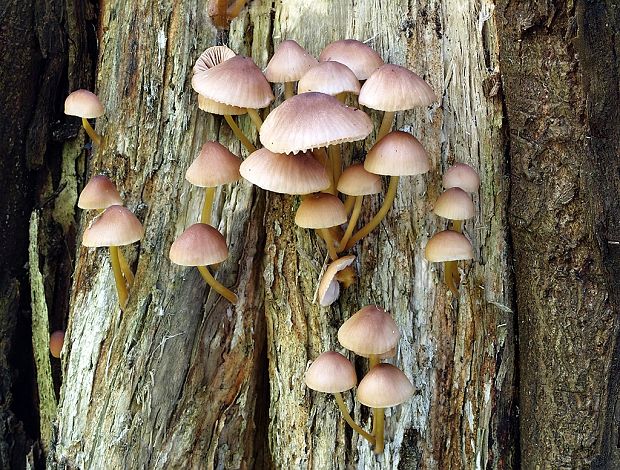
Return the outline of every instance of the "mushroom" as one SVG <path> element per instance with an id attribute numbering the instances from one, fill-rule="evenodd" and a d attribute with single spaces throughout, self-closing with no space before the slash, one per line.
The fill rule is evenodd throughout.
<path id="1" fill-rule="evenodd" d="M 357 378 L 353 364 L 340 353 L 333 351 L 327 351 L 316 358 L 305 373 L 305 383 L 310 389 L 324 393 L 329 393 L 333 394 L 340 410 L 347 423 L 357 432 L 372 444 L 376 441 L 373 436 L 358 425 L 351 417 L 348 409 L 340 393 L 352 389 L 357 383 Z"/>
<path id="2" fill-rule="evenodd" d="M 377 52 L 364 43 L 353 39 L 345 39 L 331 43 L 324 48 L 319 57 L 319 62 L 331 61 L 335 61 L 346 65 L 356 76 L 358 80 L 367 80 L 377 68 L 384 64 L 384 62 Z"/>
<path id="3" fill-rule="evenodd" d="M 384 409 L 390 407 L 398 405 L 406 401 L 412 397 L 414 392 L 414 387 L 406 376 L 401 370 L 390 364 L 383 363 L 372 368 L 360 382 L 358 387 L 356 396 L 359 402 L 373 409 L 373 414 L 375 418 L 373 434 L 376 440 L 374 451 L 378 454 L 383 452 L 384 448 Z"/>
<path id="4" fill-rule="evenodd" d="M 101 145 L 101 137 L 91 126 L 87 119 L 93 118 L 97 118 L 104 114 L 104 109 L 96 95 L 88 90 L 80 89 L 73 92 L 66 98 L 64 106 L 64 112 L 68 115 L 77 116 L 82 118 L 82 124 L 85 130 L 93 142 L 99 146 Z"/>
<path id="5" fill-rule="evenodd" d="M 348 269 L 355 259 L 355 255 L 349 255 L 341 258 L 337 259 L 330 264 L 325 271 L 320 281 L 318 291 L 318 299 L 321 306 L 326 307 L 332 304 L 339 297 L 340 291 L 340 282 L 344 282 L 345 288 L 352 284 L 356 272 L 351 273 Z"/>
<path id="6" fill-rule="evenodd" d="M 309 92 L 319 92 L 331 95 L 337 97 L 342 103 L 347 93 L 359 94 L 361 86 L 359 81 L 353 72 L 345 65 L 339 62 L 331 61 L 322 62 L 308 70 L 299 80 L 298 87 L 298 94 Z"/>
<path id="7" fill-rule="evenodd" d="M 60 358 L 60 357 L 64 342 L 65 332 L 61 330 L 57 330 L 52 333 L 50 337 L 49 344 L 50 352 L 52 356 L 56 358 Z"/>
<path id="8" fill-rule="evenodd" d="M 429 164 L 426 152 L 418 140 L 410 134 L 400 131 L 393 131 L 388 134 L 371 148 L 366 157 L 363 168 L 372 173 L 390 176 L 390 182 L 381 207 L 374 217 L 348 241 L 345 249 L 349 249 L 381 223 L 392 205 L 396 195 L 400 176 L 423 174 L 429 170 Z"/>
<path id="9" fill-rule="evenodd" d="M 144 235 L 144 229 L 140 222 L 131 211 L 123 206 L 117 205 L 112 205 L 103 211 L 90 225 L 84 232 L 83 237 L 82 244 L 87 247 L 109 247 L 110 252 L 110 256 L 119 302 L 121 310 L 124 310 L 128 299 L 128 291 L 123 278 L 119 260 L 119 247 L 133 243 L 140 240 Z"/>
<path id="10" fill-rule="evenodd" d="M 285 40 L 279 45 L 264 71 L 264 74 L 267 80 L 272 83 L 284 83 L 285 95 L 285 99 L 291 98 L 294 94 L 293 84 L 301 78 L 309 69 L 318 64 L 318 61 L 312 56 L 294 40 Z"/>
<path id="11" fill-rule="evenodd" d="M 239 158 L 218 142 L 210 141 L 203 145 L 199 154 L 187 170 L 185 177 L 192 184 L 196 186 L 205 188 L 205 199 L 201 215 L 200 222 L 206 224 L 211 224 L 211 214 L 215 190 L 217 186 L 234 182 L 239 180 L 241 176 L 239 170 L 241 162 Z"/>
<path id="12" fill-rule="evenodd" d="M 318 193 L 305 197 L 298 208 L 295 217 L 295 222 L 298 226 L 316 229 L 326 243 L 329 254 L 333 261 L 338 258 L 333 238 L 328 229 L 328 228 L 345 223 L 347 219 L 347 215 L 343 203 L 336 196 L 325 193 Z"/>
<path id="13" fill-rule="evenodd" d="M 206 266 L 216 264 L 225 260 L 228 256 L 228 248 L 225 240 L 222 234 L 215 228 L 207 224 L 199 223 L 192 225 L 183 232 L 175 241 L 171 246 L 169 254 L 170 260 L 177 265 L 186 266 L 196 266 L 203 278 L 213 289 L 232 303 L 236 304 L 237 300 L 237 296 L 231 291 L 218 282 L 211 274 Z"/>
<path id="14" fill-rule="evenodd" d="M 473 259 L 473 249 L 471 244 L 467 238 L 459 232 L 451 230 L 447 230 L 435 234 L 427 243 L 425 250 L 425 257 L 428 261 L 435 262 L 446 262 L 445 267 L 444 278 L 447 285 L 454 295 L 458 297 L 458 290 L 457 286 L 460 281 L 458 274 L 456 261 L 463 260 Z"/>

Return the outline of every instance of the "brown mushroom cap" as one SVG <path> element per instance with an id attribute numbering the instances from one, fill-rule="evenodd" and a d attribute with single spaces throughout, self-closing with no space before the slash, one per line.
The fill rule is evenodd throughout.
<path id="1" fill-rule="evenodd" d="M 216 229 L 208 224 L 196 223 L 187 228 L 175 241 L 171 246 L 169 254 L 170 260 L 177 265 L 188 266 L 204 266 L 219 263 L 225 260 L 228 256 L 228 248 L 225 240 L 222 234 Z"/>
<path id="2" fill-rule="evenodd" d="M 64 109 L 65 114 L 89 119 L 99 117 L 104 114 L 104 109 L 100 102 L 99 98 L 93 93 L 84 89 L 80 89 L 71 93 L 65 100 Z"/>
<path id="3" fill-rule="evenodd" d="M 386 408 L 398 405 L 406 401 L 412 397 L 415 391 L 413 386 L 407 377 L 401 370 L 390 364 L 382 363 L 372 368 L 360 382 L 357 391 L 356 396 L 359 402 L 371 408 Z"/>
<path id="4" fill-rule="evenodd" d="M 240 179 L 239 169 L 241 162 L 239 158 L 218 142 L 211 141 L 204 144 L 198 156 L 192 163 L 186 172 L 185 178 L 192 184 L 201 187 L 213 187 L 234 182 Z"/>
<path id="5" fill-rule="evenodd" d="M 354 366 L 348 359 L 338 352 L 332 351 L 327 351 L 316 358 L 306 372 L 305 377 L 305 383 L 310 389 L 325 393 L 337 393 L 346 391 L 354 387 L 357 383 L 357 379 Z"/>
<path id="6" fill-rule="evenodd" d="M 362 308 L 342 324 L 338 332 L 338 339 L 341 345 L 347 349 L 352 351 L 361 356 L 368 357 L 371 355 L 381 355 L 389 352 L 396 347 L 401 335 L 396 324 L 390 315 L 382 309 L 374 305 L 370 305 Z"/>
<path id="7" fill-rule="evenodd" d="M 392 131 L 384 137 L 372 147 L 368 153 L 364 162 L 364 168 L 369 172 L 381 175 L 399 176 L 408 175 L 415 175 L 427 172 L 430 168 L 427 153 L 419 141 L 409 133 L 398 131 Z"/>
<path id="8" fill-rule="evenodd" d="M 341 175 L 338 182 L 337 190 L 341 193 L 353 196 L 358 196 L 376 194 L 382 192 L 382 184 L 380 176 L 369 172 L 365 169 L 363 164 L 355 164 L 346 168 Z"/>
<path id="9" fill-rule="evenodd" d="M 61 352 L 64 344 L 65 332 L 61 330 L 57 330 L 52 333 L 50 337 L 49 344 L 50 351 L 52 356 L 56 358 L 60 358 Z"/>
<path id="10" fill-rule="evenodd" d="M 318 193 L 305 197 L 299 206 L 295 216 L 295 222 L 299 227 L 316 229 L 333 227 L 345 223 L 347 220 L 346 210 L 343 203 L 336 196 L 326 193 Z"/>
<path id="11" fill-rule="evenodd" d="M 295 156 L 272 152 L 264 147 L 254 152 L 242 162 L 240 169 L 241 175 L 250 182 L 266 190 L 286 194 L 308 194 L 326 189 L 330 184 L 330 179 L 324 167 L 314 158 L 310 152 L 302 153 Z"/>
<path id="12" fill-rule="evenodd" d="M 348 255 L 335 260 L 327 267 L 319 283 L 318 294 L 319 304 L 324 307 L 331 305 L 339 297 L 340 289 L 340 283 L 335 278 L 338 273 L 352 264 L 355 259 L 355 255 Z"/>
<path id="13" fill-rule="evenodd" d="M 462 234 L 458 232 L 450 230 L 446 230 L 441 232 L 436 233 L 428 242 L 425 249 L 425 257 L 428 261 L 435 262 L 441 262 L 463 260 L 473 259 L 473 248 L 469 240 Z"/>
<path id="14" fill-rule="evenodd" d="M 200 56 L 195 63 L 193 70 L 194 74 L 205 71 L 231 58 L 236 56 L 236 53 L 226 46 L 222 45 L 207 48 Z"/>
<path id="15" fill-rule="evenodd" d="M 266 148 L 276 153 L 294 153 L 341 143 L 361 140 L 368 136 L 372 130 L 372 123 L 370 119 L 363 111 L 345 106 L 332 96 L 321 93 L 310 92 L 295 96 L 285 101 L 271 112 L 265 120 L 260 131 L 260 141 Z"/>
<path id="16" fill-rule="evenodd" d="M 370 108 L 383 111 L 393 112 L 428 106 L 438 99 L 431 88 L 423 79 L 413 72 L 403 67 L 391 64 L 385 64 L 376 70 L 364 84 L 360 90 L 359 104 Z"/>
<path id="17" fill-rule="evenodd" d="M 366 80 L 379 67 L 385 63 L 378 53 L 367 45 L 359 41 L 351 39 L 346 39 L 333 42 L 324 48 L 319 57 L 320 62 L 331 61 L 339 62 L 345 65 L 354 72 L 358 80 Z"/>
<path id="18" fill-rule="evenodd" d="M 264 75 L 269 82 L 276 83 L 292 82 L 297 81 L 310 69 L 319 62 L 312 56 L 294 40 L 285 40 L 279 45 L 264 71 Z"/>
<path id="19" fill-rule="evenodd" d="M 271 87 L 260 70 L 250 58 L 241 56 L 235 56 L 207 70 L 194 74 L 192 78 L 192 87 L 198 93 L 211 100 L 233 106 L 256 109 L 266 107 L 275 99 Z"/>
<path id="20" fill-rule="evenodd" d="M 125 207 L 118 205 L 111 205 L 103 213 L 93 220 L 89 227 L 84 231 L 82 245 L 89 247 L 120 246 L 131 244 L 141 239 L 144 234 L 143 226 L 133 213 Z"/>
<path id="21" fill-rule="evenodd" d="M 477 192 L 480 184 L 480 178 L 477 172 L 469 165 L 462 163 L 457 163 L 450 167 L 444 174 L 442 180 L 444 188 L 448 189 L 454 187 L 458 187 L 470 193 L 474 193 Z"/>
<path id="22" fill-rule="evenodd" d="M 309 92 L 320 92 L 334 96 L 338 94 L 346 92 L 358 94 L 361 87 L 359 81 L 353 72 L 345 65 L 339 62 L 331 61 L 322 62 L 308 70 L 299 80 L 298 87 L 298 94 Z"/>
<path id="23" fill-rule="evenodd" d="M 463 189 L 456 187 L 454 187 L 447 190 L 440 195 L 435 204 L 433 212 L 438 216 L 453 220 L 465 220 L 473 217 L 475 213 L 473 202 L 470 196 Z"/>
<path id="24" fill-rule="evenodd" d="M 116 187 L 109 178 L 103 175 L 96 175 L 91 178 L 80 194 L 77 205 L 82 209 L 104 209 L 112 205 L 122 205 L 123 201 Z"/>

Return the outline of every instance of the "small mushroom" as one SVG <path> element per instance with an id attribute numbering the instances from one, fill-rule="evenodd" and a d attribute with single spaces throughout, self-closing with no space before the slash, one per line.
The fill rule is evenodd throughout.
<path id="1" fill-rule="evenodd" d="M 348 287 L 353 280 L 338 276 L 345 271 L 345 275 L 355 278 L 354 277 L 356 271 L 353 271 L 352 276 L 347 270 L 355 259 L 355 255 L 350 255 L 337 259 L 330 264 L 325 271 L 320 281 L 318 291 L 318 298 L 320 306 L 327 307 L 336 301 L 340 294 L 340 282 L 345 281 L 345 287 Z"/>
<path id="2" fill-rule="evenodd" d="M 454 295 L 458 297 L 458 274 L 456 261 L 463 260 L 473 259 L 473 247 L 467 238 L 459 232 L 451 230 L 446 230 L 435 234 L 427 243 L 424 256 L 430 262 L 445 262 L 444 273 L 444 278 L 447 285 Z"/>
<path id="3" fill-rule="evenodd" d="M 284 83 L 285 93 L 285 99 L 291 98 L 294 94 L 293 83 L 297 81 L 310 69 L 319 62 L 312 56 L 294 40 L 285 40 L 279 45 L 264 71 L 264 74 L 267 80 L 272 83 Z"/>
<path id="4" fill-rule="evenodd" d="M 49 346 L 51 355 L 56 358 L 60 358 L 61 352 L 64 344 L 65 332 L 61 330 L 58 330 L 53 332 L 50 336 Z"/>
<path id="5" fill-rule="evenodd" d="M 325 193 L 318 193 L 304 197 L 295 215 L 295 222 L 299 227 L 316 229 L 326 243 L 329 254 L 332 260 L 338 259 L 334 240 L 328 228 L 336 226 L 345 223 L 347 219 L 346 211 L 342 202 L 336 196 Z"/>
<path id="6" fill-rule="evenodd" d="M 80 89 L 73 92 L 66 98 L 64 106 L 64 112 L 68 115 L 77 116 L 82 118 L 82 124 L 85 130 L 93 142 L 99 146 L 101 143 L 101 137 L 92 127 L 87 119 L 97 118 L 104 114 L 104 109 L 100 102 L 99 98 L 93 93 L 84 89 Z"/>

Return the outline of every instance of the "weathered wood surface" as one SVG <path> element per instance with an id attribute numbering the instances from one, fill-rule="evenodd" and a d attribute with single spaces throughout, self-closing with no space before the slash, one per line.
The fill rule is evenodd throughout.
<path id="1" fill-rule="evenodd" d="M 138 272 L 125 314 L 118 311 L 108 258 L 105 251 L 79 248 L 72 297 L 57 434 L 51 467 L 108 468 L 413 468 L 512 467 L 514 463 L 514 338 L 506 225 L 508 194 L 494 8 L 491 2 L 395 2 L 256 1 L 232 24 L 229 46 L 264 66 L 275 44 L 292 37 L 315 55 L 331 40 L 348 37 L 367 40 L 390 62 L 408 66 L 425 77 L 441 98 L 433 108 L 399 115 L 396 126 L 413 132 L 429 150 L 433 170 L 423 178 L 402 178 L 396 203 L 383 225 L 356 249 L 359 280 L 331 309 L 320 309 L 311 302 L 325 254 L 315 236 L 293 225 L 295 198 L 263 193 L 244 182 L 224 188 L 217 198 L 216 222 L 230 244 L 231 257 L 217 269 L 217 278 L 235 288 L 241 300 L 235 309 L 207 289 L 196 270 L 171 265 L 166 256 L 173 238 L 197 219 L 203 195 L 184 180 L 184 172 L 204 141 L 217 138 L 237 152 L 241 151 L 225 124 L 199 111 L 189 81 L 193 60 L 215 40 L 204 9 L 189 1 L 102 2 L 97 90 L 108 111 L 96 124 L 107 139 L 88 164 L 89 173 L 105 172 L 117 183 L 126 202 L 147 227 L 144 241 L 124 251 Z M 336 331 L 343 320 L 366 303 L 376 303 L 391 311 L 404 334 L 395 360 L 418 389 L 412 401 L 388 412 L 386 453 L 379 457 L 345 427 L 331 398 L 308 391 L 302 383 L 307 362 L 326 349 L 337 348 Z M 453 299 L 440 280 L 441 269 L 426 262 L 421 255 L 427 239 L 446 224 L 429 212 L 440 191 L 440 172 L 454 161 L 467 162 L 482 172 L 482 187 L 475 199 L 478 215 L 464 227 L 475 246 L 476 261 L 466 265 L 460 299 Z M 356 406 L 354 416 L 369 426 L 368 413 Z M 381 198 L 375 198 L 363 214 L 366 219 L 377 208 Z M 362 145 L 347 146 L 359 161 L 363 154 Z M 93 216 L 82 214 L 82 226 Z"/>
<path id="2" fill-rule="evenodd" d="M 521 443 L 523 468 L 620 468 L 618 402 L 619 392 L 619 311 L 620 291 L 618 287 L 620 226 L 618 145 L 620 129 L 618 60 L 617 55 L 620 18 L 616 1 L 538 2 L 502 2 L 500 9 L 502 42 L 501 61 L 509 123 L 512 191 L 510 214 L 514 246 L 517 302 L 519 306 Z"/>

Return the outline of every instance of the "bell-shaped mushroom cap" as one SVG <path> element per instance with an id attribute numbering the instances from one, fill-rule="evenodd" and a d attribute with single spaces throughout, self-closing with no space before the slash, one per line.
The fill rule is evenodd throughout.
<path id="1" fill-rule="evenodd" d="M 326 193 L 318 193 L 305 197 L 299 206 L 295 216 L 295 222 L 299 227 L 316 229 L 333 227 L 347 222 L 347 214 L 344 205 L 340 199 L 333 195 Z"/>
<path id="2" fill-rule="evenodd" d="M 260 139 L 262 144 L 272 152 L 281 153 L 295 153 L 321 147 L 347 142 L 361 140 L 368 136 L 372 130 L 372 123 L 369 117 L 361 110 L 348 107 L 339 102 L 335 97 L 321 93 L 311 92 L 294 96 L 284 102 L 272 111 L 265 120 L 260 131 Z"/>
<path id="3" fill-rule="evenodd" d="M 368 195 L 380 193 L 382 190 L 382 184 L 380 176 L 369 172 L 365 169 L 363 164 L 355 164 L 346 168 L 341 175 L 339 179 L 337 188 L 339 192 L 347 195 L 356 196 Z"/>
<path id="4" fill-rule="evenodd" d="M 220 115 L 242 115 L 247 112 L 247 108 L 243 108 L 235 106 L 232 106 L 217 102 L 207 98 L 199 94 L 198 97 L 198 105 L 199 109 L 209 113 Z"/>
<path id="5" fill-rule="evenodd" d="M 111 205 L 101 215 L 94 219 L 88 228 L 84 231 L 82 245 L 89 247 L 120 246 L 131 244 L 141 239 L 145 233 L 142 224 L 130 210 L 123 206 L 117 205 Z"/>
<path id="6" fill-rule="evenodd" d="M 406 110 L 416 107 L 425 107 L 437 100 L 435 93 L 423 79 L 413 72 L 403 67 L 391 64 L 386 64 L 377 69 L 361 88 L 359 96 L 359 104 L 377 110 L 392 112 Z"/>
<path id="7" fill-rule="evenodd" d="M 425 173 L 429 170 L 429 163 L 427 153 L 419 141 L 409 133 L 398 131 L 391 131 L 371 148 L 366 157 L 364 164 L 364 168 L 368 171 L 374 174 L 395 176 L 414 175 Z"/>
<path id="8" fill-rule="evenodd" d="M 326 189 L 330 184 L 330 179 L 324 167 L 308 152 L 293 156 L 279 153 L 273 153 L 264 147 L 254 152 L 242 162 L 240 169 L 241 175 L 250 182 L 266 190 L 286 194 L 308 194 Z"/>
<path id="9" fill-rule="evenodd" d="M 239 158 L 218 142 L 211 141 L 204 144 L 198 156 L 192 163 L 186 172 L 185 178 L 192 184 L 201 187 L 213 187 L 234 182 L 240 179 L 239 169 L 241 162 Z"/>
<path id="10" fill-rule="evenodd" d="M 200 56 L 197 60 L 193 68 L 193 72 L 194 74 L 205 71 L 231 58 L 236 56 L 236 53 L 226 46 L 221 45 L 207 48 Z"/>
<path id="11" fill-rule="evenodd" d="M 454 187 L 447 190 L 439 196 L 435 204 L 433 211 L 438 216 L 453 220 L 463 220 L 471 218 L 474 216 L 474 206 L 470 196 L 463 190 L 457 187 Z"/>
<path id="12" fill-rule="evenodd" d="M 285 40 L 279 45 L 264 71 L 264 75 L 269 82 L 276 83 L 292 82 L 297 81 L 311 68 L 319 62 L 312 56 L 294 40 Z"/>
<path id="13" fill-rule="evenodd" d="M 177 265 L 188 266 L 201 266 L 219 263 L 225 260 L 228 256 L 228 248 L 225 240 L 222 234 L 216 229 L 208 224 L 196 223 L 187 228 L 175 241 L 171 246 L 169 256 L 170 260 Z"/>
<path id="14" fill-rule="evenodd" d="M 80 89 L 69 94 L 65 101 L 64 110 L 65 114 L 89 119 L 99 117 L 104 114 L 104 109 L 100 102 L 99 98 L 93 93 L 84 89 Z"/>
<path id="15" fill-rule="evenodd" d="M 274 98 L 270 85 L 252 59 L 241 56 L 235 56 L 205 71 L 194 74 L 192 78 L 192 86 L 195 91 L 207 98 L 217 102 L 237 107 L 258 109 L 268 106 Z"/>
<path id="16" fill-rule="evenodd" d="M 65 332 L 61 330 L 57 330 L 52 333 L 50 337 L 49 345 L 50 351 L 52 356 L 56 358 L 60 358 L 60 357 L 64 342 Z"/>
<path id="17" fill-rule="evenodd" d="M 337 393 L 346 391 L 354 387 L 357 383 L 357 379 L 354 366 L 348 359 L 339 353 L 334 351 L 327 351 L 316 358 L 306 372 L 305 377 L 305 382 L 308 387 L 313 390 L 325 393 Z"/>
<path id="18" fill-rule="evenodd" d="M 367 357 L 371 355 L 381 355 L 389 352 L 396 347 L 401 335 L 396 324 L 390 315 L 380 308 L 374 305 L 370 305 L 362 308 L 342 324 L 338 332 L 338 339 L 342 346 L 362 356 Z"/>
<path id="19" fill-rule="evenodd" d="M 477 172 L 469 165 L 462 163 L 457 163 L 450 167 L 444 174 L 442 180 L 444 188 L 447 189 L 454 187 L 458 187 L 469 193 L 473 193 L 477 192 L 480 184 L 480 178 Z"/>
<path id="20" fill-rule="evenodd" d="M 112 205 L 122 205 L 123 201 L 116 187 L 109 178 L 103 175 L 96 175 L 91 178 L 80 194 L 77 205 L 82 209 L 104 209 Z"/>
<path id="21" fill-rule="evenodd" d="M 331 61 L 322 62 L 308 70 L 299 80 L 298 87 L 298 94 L 309 92 L 320 92 L 334 96 L 344 92 L 359 94 L 361 88 L 359 81 L 353 72 L 345 65 L 339 62 Z"/>
<path id="22" fill-rule="evenodd" d="M 366 80 L 379 67 L 385 63 L 378 53 L 367 45 L 359 41 L 351 39 L 346 39 L 333 42 L 324 48 L 319 57 L 320 62 L 331 61 L 339 62 L 345 65 L 354 72 L 358 80 Z"/>
<path id="23" fill-rule="evenodd" d="M 340 285 L 338 281 L 335 277 L 341 271 L 352 264 L 355 259 L 355 255 L 348 255 L 333 261 L 326 269 L 320 281 L 318 291 L 318 296 L 319 304 L 324 307 L 331 305 L 339 297 L 340 291 Z"/>
<path id="24" fill-rule="evenodd" d="M 428 241 L 425 250 L 425 257 L 428 261 L 435 262 L 440 262 L 473 259 L 473 248 L 469 240 L 462 234 L 458 232 L 450 230 L 446 230 L 437 233 Z"/>
<path id="25" fill-rule="evenodd" d="M 356 396 L 359 402 L 371 408 L 386 408 L 398 405 L 406 401 L 412 397 L 414 393 L 414 387 L 404 373 L 396 367 L 390 364 L 382 363 L 372 368 L 360 382 L 357 391 Z"/>

